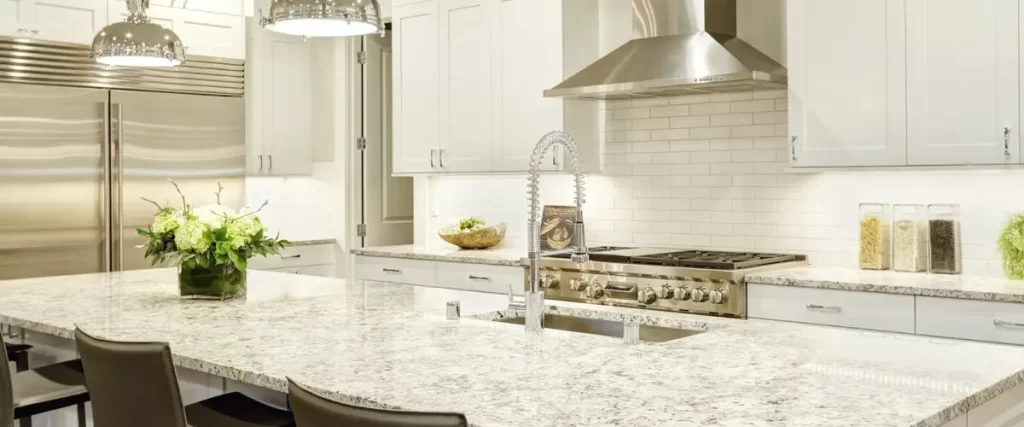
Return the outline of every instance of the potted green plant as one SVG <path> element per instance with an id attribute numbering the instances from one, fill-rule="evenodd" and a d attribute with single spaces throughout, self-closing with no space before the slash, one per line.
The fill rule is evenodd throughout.
<path id="1" fill-rule="evenodd" d="M 188 204 L 178 185 L 171 181 L 181 198 L 182 207 L 178 209 L 143 198 L 157 207 L 153 222 L 145 229 L 137 229 L 137 233 L 147 239 L 146 244 L 139 246 L 145 249 L 145 255 L 154 264 L 172 262 L 177 264 L 180 295 L 184 297 L 226 299 L 244 295 L 246 288 L 246 270 L 248 260 L 256 255 L 265 256 L 279 253 L 288 243 L 277 236 L 268 237 L 266 228 L 256 216 L 268 203 L 255 210 L 244 208 L 237 212 L 220 204 L 220 197 L 223 187 L 218 182 L 217 204 L 195 207 Z"/>

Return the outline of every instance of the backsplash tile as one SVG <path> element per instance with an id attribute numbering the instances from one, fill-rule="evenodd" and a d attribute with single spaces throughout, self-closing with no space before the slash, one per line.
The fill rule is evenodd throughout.
<path id="1" fill-rule="evenodd" d="M 995 241 L 1004 221 L 1014 212 L 1024 211 L 1024 198 L 1014 196 L 1010 190 L 1024 187 L 1024 170 L 996 170 L 788 173 L 787 108 L 786 91 L 766 91 L 603 102 L 605 122 L 604 169 L 601 175 L 588 176 L 585 212 L 588 223 L 588 243 L 678 246 L 712 249 L 779 251 L 806 253 L 815 266 L 857 267 L 858 204 L 864 202 L 897 203 L 957 203 L 961 204 L 964 273 L 1002 276 L 1000 260 Z M 444 244 L 434 237 L 434 231 L 465 216 L 481 215 L 491 222 L 506 222 L 509 227 L 504 247 L 525 247 L 527 207 L 525 175 L 491 176 L 430 177 L 428 186 L 430 210 L 438 215 L 426 221 L 432 244 Z M 573 188 L 571 176 L 542 176 L 541 204 L 571 205 Z"/>

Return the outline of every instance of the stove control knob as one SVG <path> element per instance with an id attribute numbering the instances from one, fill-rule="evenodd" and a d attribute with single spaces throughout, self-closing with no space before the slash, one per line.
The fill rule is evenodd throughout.
<path id="1" fill-rule="evenodd" d="M 710 291 L 709 299 L 711 303 L 716 304 L 722 304 L 726 303 L 728 299 L 728 295 L 726 290 L 722 289 L 717 289 L 719 290 L 714 290 Z"/>
<path id="2" fill-rule="evenodd" d="M 570 289 L 573 291 L 581 292 L 586 290 L 588 284 L 585 280 L 578 278 L 572 278 L 570 281 Z"/>
<path id="3" fill-rule="evenodd" d="M 691 291 L 691 297 L 694 302 L 706 302 L 709 297 L 707 288 L 700 287 Z"/>
<path id="4" fill-rule="evenodd" d="M 541 286 L 544 288 L 557 288 L 559 284 L 559 281 L 557 277 L 552 275 L 546 275 L 541 278 Z"/>
<path id="5" fill-rule="evenodd" d="M 656 294 L 659 299 L 672 299 L 674 295 L 674 288 L 668 284 L 664 284 L 656 290 Z"/>
<path id="6" fill-rule="evenodd" d="M 587 289 L 585 290 L 587 298 L 596 299 L 601 299 L 604 295 L 604 291 L 602 286 L 599 282 L 595 282 L 585 288 Z"/>
<path id="7" fill-rule="evenodd" d="M 691 290 L 686 286 L 682 286 L 675 287 L 674 294 L 674 299 L 682 301 L 687 300 L 691 298 Z"/>
<path id="8" fill-rule="evenodd" d="M 649 286 L 638 292 L 638 296 L 637 299 L 639 303 L 647 305 L 654 303 L 657 299 L 657 295 L 653 288 L 649 287 Z"/>

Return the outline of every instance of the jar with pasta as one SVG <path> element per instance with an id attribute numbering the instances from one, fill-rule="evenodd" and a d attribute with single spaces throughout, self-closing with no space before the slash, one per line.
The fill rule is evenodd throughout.
<path id="1" fill-rule="evenodd" d="M 944 274 L 959 274 L 961 270 L 961 250 L 959 205 L 939 205 L 928 205 L 929 219 L 929 272 Z"/>
<path id="2" fill-rule="evenodd" d="M 859 265 L 861 269 L 880 270 L 890 269 L 890 249 L 891 245 L 890 236 L 890 206 L 885 204 L 860 204 L 860 236 Z"/>
<path id="3" fill-rule="evenodd" d="M 915 272 L 921 272 L 927 269 L 928 256 L 927 239 L 928 219 L 926 205 L 898 205 L 893 208 L 892 246 L 893 258 L 892 267 L 894 271 Z"/>

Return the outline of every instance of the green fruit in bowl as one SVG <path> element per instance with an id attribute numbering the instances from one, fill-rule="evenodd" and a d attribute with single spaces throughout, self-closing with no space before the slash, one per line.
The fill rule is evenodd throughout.
<path id="1" fill-rule="evenodd" d="M 471 217 L 460 220 L 459 225 L 459 230 L 472 230 L 482 228 L 486 223 L 482 218 L 478 217 Z"/>

